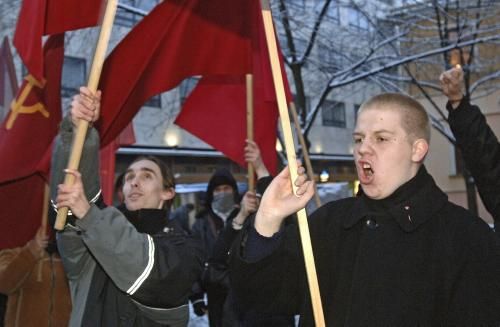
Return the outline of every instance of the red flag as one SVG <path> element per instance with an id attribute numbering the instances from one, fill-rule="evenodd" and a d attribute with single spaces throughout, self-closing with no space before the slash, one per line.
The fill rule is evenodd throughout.
<path id="1" fill-rule="evenodd" d="M 100 150 L 100 169 L 101 187 L 105 203 L 112 205 L 113 201 L 115 180 L 115 174 L 116 152 L 121 145 L 130 145 L 136 142 L 132 121 L 127 126 L 115 140 Z"/>
<path id="2" fill-rule="evenodd" d="M 15 67 L 8 39 L 8 37 L 4 37 L 2 45 L 0 49 L 0 120 L 2 120 L 9 110 L 11 102 L 14 98 L 18 90 L 18 83 L 15 71 Z"/>
<path id="3" fill-rule="evenodd" d="M 247 137 L 246 126 L 246 89 L 244 76 L 208 76 L 202 78 L 186 101 L 175 123 L 220 151 L 232 160 L 245 167 L 244 152 L 245 141 Z M 250 14 L 253 20 L 252 43 L 254 106 L 254 139 L 259 146 L 263 160 L 271 174 L 276 173 L 277 161 L 275 148 L 277 127 L 278 111 L 267 46 L 259 2 L 255 1 Z M 280 59 L 284 79 L 285 91 L 288 101 L 292 98 L 289 88 L 281 56 Z"/>
<path id="4" fill-rule="evenodd" d="M 105 61 L 99 87 L 103 91 L 102 104 L 103 111 L 100 126 L 101 141 L 104 146 L 112 141 L 131 120 L 143 104 L 151 97 L 174 87 L 187 77 L 197 75 L 243 74 L 250 71 L 249 38 L 248 5 L 255 0 L 165 0 L 154 9 L 130 32 Z"/>
<path id="5" fill-rule="evenodd" d="M 0 210 L 0 249 L 21 246 L 33 237 L 41 222 L 43 207 L 43 194 L 46 181 L 38 174 L 35 174 L 21 179 L 0 184 L 0 195 L 2 210 Z"/>
<path id="6" fill-rule="evenodd" d="M 42 35 L 58 34 L 67 31 L 97 25 L 103 2 L 103 0 L 86 0 L 82 1 L 74 0 L 23 0 L 18 19 L 14 39 L 14 44 L 19 54 L 29 71 L 37 80 L 41 80 L 44 75 L 43 69 L 42 42 Z"/>
<path id="7" fill-rule="evenodd" d="M 9 159 L 0 161 L 0 183 L 28 176 L 37 171 L 46 151 L 50 146 L 55 135 L 61 118 L 61 105 L 60 94 L 61 74 L 64 55 L 64 34 L 59 34 L 50 37 L 44 45 L 44 54 L 46 75 L 43 83 L 40 83 L 30 75 L 25 78 L 16 98 L 12 103 L 11 110 L 0 127 L 0 157 Z"/>

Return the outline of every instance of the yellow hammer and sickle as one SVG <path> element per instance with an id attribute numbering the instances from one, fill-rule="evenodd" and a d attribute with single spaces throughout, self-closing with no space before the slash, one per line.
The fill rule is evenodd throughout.
<path id="1" fill-rule="evenodd" d="M 50 115 L 50 114 L 42 103 L 38 101 L 35 105 L 27 106 L 23 105 L 26 99 L 34 86 L 40 88 L 44 88 L 45 81 L 40 82 L 35 79 L 31 74 L 25 77 L 27 84 L 22 91 L 18 99 L 19 100 L 14 99 L 11 104 L 11 112 L 6 124 L 6 128 L 7 130 L 11 129 L 13 125 L 17 118 L 18 114 L 22 113 L 25 114 L 31 114 L 39 112 L 47 119 Z"/>

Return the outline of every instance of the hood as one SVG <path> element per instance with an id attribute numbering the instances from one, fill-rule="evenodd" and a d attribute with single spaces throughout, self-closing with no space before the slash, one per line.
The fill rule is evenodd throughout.
<path id="1" fill-rule="evenodd" d="M 231 173 L 225 168 L 221 168 L 216 170 L 216 171 L 212 176 L 208 184 L 206 194 L 206 200 L 205 204 L 207 208 L 211 208 L 211 206 L 213 199 L 213 191 L 217 186 L 226 184 L 231 186 L 233 189 L 235 203 L 239 203 L 239 198 L 237 184 L 235 179 Z"/>

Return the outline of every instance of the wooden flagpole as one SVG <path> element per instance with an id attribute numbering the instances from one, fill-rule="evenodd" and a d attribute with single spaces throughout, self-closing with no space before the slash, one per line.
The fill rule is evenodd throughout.
<path id="1" fill-rule="evenodd" d="M 42 208 L 41 227 L 45 234 L 47 234 L 48 216 L 50 188 L 48 184 L 49 183 L 44 183 L 44 187 L 43 202 Z"/>
<path id="2" fill-rule="evenodd" d="M 116 11 L 117 7 L 117 0 L 107 0 L 105 12 L 100 32 L 87 85 L 89 89 L 93 92 L 97 91 L 98 84 L 110 37 Z M 72 147 L 67 168 L 77 170 L 79 166 L 85 138 L 89 125 L 88 121 L 80 120 L 78 123 L 76 134 L 74 135 Z M 65 224 L 68 211 L 67 207 L 62 208 L 58 208 L 57 216 L 54 228 L 57 230 L 63 230 Z M 73 175 L 69 174 L 66 174 L 64 182 L 65 185 L 72 185 L 75 179 Z"/>
<path id="3" fill-rule="evenodd" d="M 314 174 L 312 166 L 306 145 L 304 137 L 301 130 L 296 109 L 294 102 L 290 102 L 290 109 L 294 123 L 296 132 L 298 136 L 301 145 L 305 163 L 307 170 L 308 175 L 310 180 L 314 180 Z M 321 201 L 317 189 L 316 184 L 314 184 L 315 193 L 314 194 L 316 205 L 319 208 L 321 205 Z"/>
<path id="4" fill-rule="evenodd" d="M 285 140 L 285 144 L 289 169 L 294 193 L 296 193 L 297 188 L 294 183 L 298 175 L 297 171 L 295 150 L 286 100 L 285 96 L 284 87 L 279 60 L 271 10 L 268 0 L 261 0 L 262 8 L 262 14 L 273 77 L 280 116 L 280 120 Z M 324 327 L 325 325 L 319 287 L 316 272 L 306 212 L 305 209 L 301 209 L 297 214 L 307 275 L 312 304 L 315 323 L 317 327 Z"/>
<path id="5" fill-rule="evenodd" d="M 253 128 L 254 117 L 253 110 L 253 74 L 246 74 L 246 102 L 247 116 L 246 114 L 247 122 L 247 139 L 253 141 L 254 137 Z M 248 191 L 252 192 L 255 190 L 254 169 L 253 165 L 249 162 L 247 167 L 248 179 Z"/>

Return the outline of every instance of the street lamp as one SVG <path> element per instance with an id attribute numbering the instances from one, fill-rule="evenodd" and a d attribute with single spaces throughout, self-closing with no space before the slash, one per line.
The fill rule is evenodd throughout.
<path id="1" fill-rule="evenodd" d="M 167 130 L 164 137 L 164 141 L 168 146 L 173 147 L 177 146 L 179 143 L 179 138 L 178 131 L 176 130 Z"/>
<path id="2" fill-rule="evenodd" d="M 327 170 L 323 170 L 320 174 L 320 182 L 324 183 L 328 181 L 329 179 L 329 174 Z"/>

